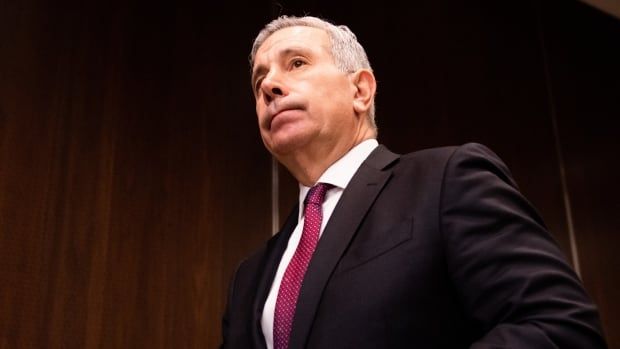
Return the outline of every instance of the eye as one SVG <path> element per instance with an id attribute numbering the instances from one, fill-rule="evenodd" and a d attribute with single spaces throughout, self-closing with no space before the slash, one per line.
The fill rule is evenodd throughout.
<path id="1" fill-rule="evenodd" d="M 300 59 L 294 59 L 291 63 L 291 67 L 295 68 L 299 68 L 304 65 L 306 64 L 306 62 Z"/>

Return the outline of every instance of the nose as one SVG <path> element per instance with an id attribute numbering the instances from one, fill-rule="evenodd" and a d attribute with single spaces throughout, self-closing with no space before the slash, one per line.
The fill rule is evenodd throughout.
<path id="1" fill-rule="evenodd" d="M 265 77 L 261 83 L 261 88 L 263 92 L 263 97 L 266 104 L 268 104 L 274 100 L 275 98 L 285 96 L 288 92 L 285 86 L 280 77 L 276 73 L 272 71 Z"/>

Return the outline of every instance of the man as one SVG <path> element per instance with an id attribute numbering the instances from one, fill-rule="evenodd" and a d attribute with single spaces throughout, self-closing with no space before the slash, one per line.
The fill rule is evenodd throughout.
<path id="1" fill-rule="evenodd" d="M 233 279 L 223 324 L 223 348 L 605 348 L 596 309 L 533 208 L 519 192 L 504 163 L 487 148 L 477 144 L 426 150 L 401 156 L 376 143 L 377 130 L 374 121 L 375 79 L 363 48 L 349 29 L 311 17 L 281 17 L 268 24 L 256 38 L 251 54 L 252 78 L 260 133 L 266 147 L 300 182 L 299 203 L 282 228 L 266 245 L 240 265 Z"/>

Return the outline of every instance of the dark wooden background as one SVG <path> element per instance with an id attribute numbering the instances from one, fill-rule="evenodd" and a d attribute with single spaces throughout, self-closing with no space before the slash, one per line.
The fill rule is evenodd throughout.
<path id="1" fill-rule="evenodd" d="M 619 187 L 620 21 L 577 1 L 474 1 L 426 0 L 404 5 L 388 1 L 364 8 L 356 2 L 305 1 L 189 2 L 182 3 L 133 0 L 122 2 L 54 2 L 40 0 L 0 1 L 0 348 L 215 348 L 220 339 L 220 323 L 228 282 L 237 263 L 271 235 L 271 158 L 263 148 L 256 126 L 247 59 L 253 38 L 264 23 L 279 14 L 313 14 L 349 25 L 366 47 L 379 82 L 377 102 L 380 141 L 396 152 L 471 141 L 487 144 L 506 161 L 525 194 L 539 210 L 571 262 L 576 260 L 586 287 L 599 306 L 611 348 L 620 347 L 619 254 Z M 280 170 L 280 216 L 286 215 L 296 197 L 296 183 Z M 569 230 L 573 228 L 576 243 L 571 247 Z"/>

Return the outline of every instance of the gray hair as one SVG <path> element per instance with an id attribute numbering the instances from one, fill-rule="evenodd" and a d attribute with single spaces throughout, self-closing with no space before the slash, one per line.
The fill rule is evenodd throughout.
<path id="1" fill-rule="evenodd" d="M 345 25 L 335 25 L 329 22 L 319 18 L 310 16 L 301 17 L 289 16 L 281 16 L 266 25 L 258 34 L 253 44 L 250 56 L 250 66 L 254 66 L 255 58 L 257 51 L 267 38 L 277 31 L 288 27 L 299 26 L 303 26 L 317 28 L 325 31 L 329 35 L 331 46 L 331 54 L 338 69 L 346 73 L 354 72 L 360 69 L 367 69 L 372 71 L 368 58 L 364 49 L 353 32 Z M 374 96 L 368 113 L 368 118 L 371 125 L 376 131 L 377 127 L 375 121 L 375 105 Z"/>

